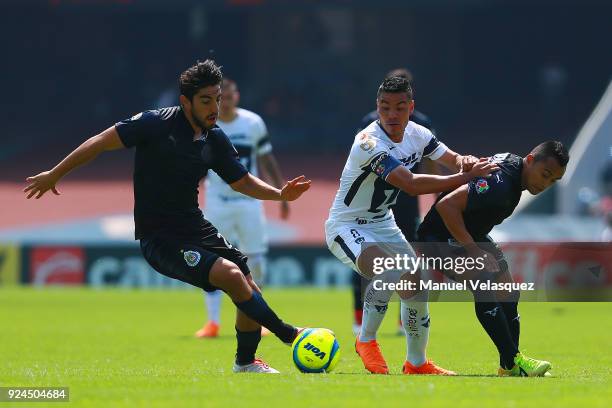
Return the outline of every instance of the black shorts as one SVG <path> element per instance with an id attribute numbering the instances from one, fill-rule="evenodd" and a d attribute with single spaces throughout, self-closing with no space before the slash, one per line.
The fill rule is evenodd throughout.
<path id="1" fill-rule="evenodd" d="M 245 276 L 251 273 L 246 263 L 247 257 L 229 243 L 210 225 L 205 234 L 199 237 L 154 236 L 140 239 L 140 244 L 143 255 L 147 262 L 158 272 L 164 275 L 187 283 L 209 292 L 219 289 L 209 283 L 209 274 L 212 266 L 218 258 L 223 258 L 236 264 Z"/>
<path id="2" fill-rule="evenodd" d="M 467 252 L 461 244 L 452 239 L 444 239 L 431 235 L 427 235 L 419 234 L 418 241 L 415 246 L 419 254 L 428 257 L 450 258 L 467 257 Z M 482 271 L 478 277 L 484 280 L 491 280 L 495 281 L 498 275 L 506 273 L 508 269 L 506 260 L 503 252 L 497 243 L 488 236 L 480 239 L 476 242 L 479 248 L 493 255 L 500 266 L 500 271 L 493 273 L 486 271 Z M 454 280 L 459 280 L 455 271 L 442 269 L 437 271 Z"/>

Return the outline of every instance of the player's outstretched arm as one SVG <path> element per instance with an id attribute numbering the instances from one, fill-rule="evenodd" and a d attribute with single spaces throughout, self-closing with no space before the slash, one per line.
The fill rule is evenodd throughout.
<path id="1" fill-rule="evenodd" d="M 114 126 L 97 135 L 89 138 L 67 156 L 58 164 L 52 169 L 27 178 L 26 180 L 29 184 L 23 190 L 27 195 L 28 200 L 34 196 L 37 200 L 50 190 L 56 195 L 60 194 L 56 187 L 57 182 L 68 173 L 75 168 L 84 164 L 92 160 L 103 151 L 114 150 L 124 147 Z"/>
<path id="2" fill-rule="evenodd" d="M 486 252 L 479 248 L 476 244 L 472 236 L 466 228 L 465 222 L 463 214 L 467 206 L 468 196 L 469 192 L 467 184 L 454 190 L 440 200 L 435 206 L 445 225 L 455 240 L 462 244 L 472 257 L 483 257 L 485 264 L 485 269 L 489 272 L 497 272 L 500 268 L 494 256 L 489 254 L 485 257 Z"/>
<path id="3" fill-rule="evenodd" d="M 437 193 L 452 190 L 466 183 L 473 178 L 478 177 L 483 177 L 498 169 L 497 165 L 493 163 L 488 163 L 487 159 L 483 158 L 476 163 L 469 172 L 458 173 L 448 176 L 444 176 L 420 174 L 415 174 L 400 165 L 390 172 L 386 179 L 387 182 L 411 195 L 418 195 L 430 193 Z"/>
<path id="4" fill-rule="evenodd" d="M 471 155 L 461 155 L 455 152 L 448 148 L 445 153 L 436 160 L 436 162 L 440 162 L 443 166 L 452 171 L 461 172 L 466 172 L 470 171 L 474 164 L 475 164 L 480 160 L 476 157 Z"/>
<path id="5" fill-rule="evenodd" d="M 260 200 L 285 201 L 294 201 L 310 188 L 311 180 L 308 180 L 302 175 L 286 183 L 282 189 L 275 188 L 249 173 L 243 177 L 230 185 L 233 190 Z"/>

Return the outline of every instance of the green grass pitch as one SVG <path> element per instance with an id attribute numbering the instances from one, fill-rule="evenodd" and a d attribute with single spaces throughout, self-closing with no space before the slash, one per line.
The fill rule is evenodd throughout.
<path id="1" fill-rule="evenodd" d="M 399 307 L 392 304 L 378 338 L 392 372 L 389 376 L 367 375 L 353 350 L 353 339 L 350 329 L 352 312 L 349 290 L 271 289 L 265 293 L 268 301 L 284 320 L 299 325 L 330 328 L 337 333 L 342 355 L 336 371 L 329 374 L 301 374 L 293 367 L 289 348 L 272 336 L 262 340 L 258 354 L 283 374 L 277 375 L 232 374 L 231 368 L 235 347 L 232 303 L 224 299 L 221 337 L 213 340 L 197 340 L 192 335 L 204 320 L 204 302 L 199 291 L 171 290 L 139 291 L 123 290 L 1 288 L 0 293 L 0 386 L 70 386 L 70 403 L 0 404 L 0 408 L 7 406 L 133 407 L 274 406 L 289 407 L 393 406 L 462 407 L 563 407 L 610 406 L 612 395 L 610 384 L 612 361 L 612 303 L 523 303 L 520 307 L 522 326 L 521 348 L 527 355 L 550 360 L 554 366 L 552 378 L 496 378 L 497 356 L 493 346 L 477 322 L 471 303 L 433 303 L 430 307 L 432 322 L 429 355 L 435 362 L 460 374 L 455 378 L 404 376 L 400 374 L 405 352 L 405 338 L 395 335 Z"/>

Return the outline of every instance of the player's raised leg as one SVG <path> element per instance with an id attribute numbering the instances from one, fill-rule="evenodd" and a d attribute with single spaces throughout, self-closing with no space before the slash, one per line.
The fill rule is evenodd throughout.
<path id="1" fill-rule="evenodd" d="M 267 328 L 279 338 L 284 343 L 291 344 L 297 334 L 298 328 L 283 322 L 266 303 L 261 294 L 250 285 L 246 277 L 237 265 L 223 258 L 219 258 L 213 265 L 209 274 L 209 280 L 212 285 L 221 289 L 228 294 L 236 306 L 241 311 L 252 320 Z"/>

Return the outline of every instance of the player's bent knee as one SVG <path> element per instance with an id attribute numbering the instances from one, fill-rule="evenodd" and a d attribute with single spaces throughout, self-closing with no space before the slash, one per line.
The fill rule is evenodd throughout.
<path id="1" fill-rule="evenodd" d="M 212 284 L 223 289 L 246 285 L 246 281 L 242 272 L 236 264 L 220 257 L 213 265 L 209 274 L 209 279 Z"/>

